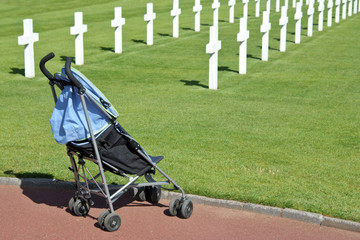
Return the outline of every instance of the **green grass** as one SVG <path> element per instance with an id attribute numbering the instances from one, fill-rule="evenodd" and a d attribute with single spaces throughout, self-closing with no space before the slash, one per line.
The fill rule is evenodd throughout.
<path id="1" fill-rule="evenodd" d="M 166 158 L 159 165 L 189 193 L 309 211 L 360 222 L 358 203 L 360 179 L 359 149 L 360 135 L 359 119 L 360 33 L 360 14 L 349 17 L 330 28 L 324 26 L 324 32 L 318 32 L 315 24 L 313 38 L 306 37 L 307 7 L 303 6 L 302 35 L 301 44 L 294 44 L 294 9 L 289 8 L 288 40 L 286 53 L 279 52 L 279 14 L 272 11 L 271 20 L 269 62 L 261 62 L 261 18 L 254 18 L 254 2 L 249 4 L 248 28 L 250 32 L 248 43 L 248 67 L 246 75 L 238 75 L 238 17 L 235 24 L 228 24 L 228 1 L 221 1 L 219 31 L 222 48 L 219 53 L 219 90 L 208 90 L 208 56 L 204 51 L 209 39 L 209 27 L 212 23 L 211 1 L 202 1 L 201 32 L 195 34 L 193 23 L 192 0 L 181 0 L 180 38 L 172 39 L 171 1 L 155 1 L 154 6 L 157 17 L 154 23 L 154 46 L 148 46 L 140 42 L 146 41 L 146 25 L 143 19 L 147 1 L 92 1 L 18 1 L 0 1 L 0 47 L 2 51 L 0 59 L 0 176 L 51 177 L 64 180 L 72 180 L 73 176 L 67 169 L 69 163 L 64 147 L 53 140 L 49 120 L 53 107 L 53 101 L 47 81 L 37 67 L 35 79 L 26 79 L 23 75 L 23 47 L 17 45 L 17 36 L 22 35 L 22 18 L 33 18 L 35 32 L 40 33 L 40 41 L 35 44 L 35 61 L 39 62 L 42 57 L 53 50 L 57 57 L 47 65 L 52 72 L 60 71 L 65 56 L 74 56 L 74 37 L 70 35 L 74 11 L 83 11 L 88 30 L 85 34 L 85 65 L 76 67 L 84 74 L 109 98 L 120 114 L 119 122 L 132 134 L 151 155 L 163 154 Z M 118 55 L 112 52 L 114 30 L 110 25 L 115 6 L 122 6 L 126 24 L 123 28 L 123 54 Z M 235 15 L 242 16 L 242 4 L 237 3 Z M 118 176 L 108 175 L 110 182 L 119 182 Z"/>

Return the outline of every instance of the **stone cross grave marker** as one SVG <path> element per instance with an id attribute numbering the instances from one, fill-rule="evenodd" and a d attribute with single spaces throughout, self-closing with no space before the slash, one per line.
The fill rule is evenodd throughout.
<path id="1" fill-rule="evenodd" d="M 259 17 L 260 15 L 260 0 L 255 0 L 255 17 Z"/>
<path id="2" fill-rule="evenodd" d="M 353 1 L 354 0 L 349 0 L 348 9 L 348 16 L 352 16 Z"/>
<path id="3" fill-rule="evenodd" d="M 276 0 L 276 12 L 280 12 L 280 0 Z"/>
<path id="4" fill-rule="evenodd" d="M 234 7 L 236 3 L 236 0 L 230 0 L 228 1 L 229 9 L 229 23 L 234 23 Z"/>
<path id="5" fill-rule="evenodd" d="M 307 36 L 311 37 L 313 33 L 313 16 L 315 11 L 314 6 L 315 3 L 314 0 L 309 0 L 309 5 L 307 13 L 308 17 L 308 21 Z"/>
<path id="6" fill-rule="evenodd" d="M 318 22 L 318 31 L 323 31 L 323 25 L 324 13 L 325 7 L 324 0 L 318 0 L 319 4 L 318 9 L 319 13 Z"/>
<path id="7" fill-rule="evenodd" d="M 220 3 L 218 0 L 214 0 L 212 4 L 213 14 L 213 26 L 219 27 L 218 26 L 218 18 Z"/>
<path id="8" fill-rule="evenodd" d="M 328 0 L 327 9 L 328 7 L 327 16 L 327 26 L 330 27 L 332 26 L 332 14 L 333 10 L 332 12 L 333 6 L 333 0 Z"/>
<path id="9" fill-rule="evenodd" d="M 211 26 L 210 29 L 209 38 L 209 42 L 206 46 L 206 54 L 210 54 L 209 61 L 209 89 L 217 90 L 218 86 L 218 52 L 221 48 L 221 41 L 218 40 L 218 27 L 216 26 Z"/>
<path id="10" fill-rule="evenodd" d="M 346 15 L 347 15 L 346 11 L 347 7 L 347 0 L 342 0 L 343 5 L 342 10 L 342 19 L 346 19 Z"/>
<path id="11" fill-rule="evenodd" d="M 269 20 L 270 14 L 268 11 L 264 11 L 263 14 L 263 20 L 260 30 L 263 34 L 262 39 L 262 61 L 268 61 L 269 40 L 269 32 L 271 29 L 271 24 Z"/>
<path id="12" fill-rule="evenodd" d="M 199 32 L 200 30 L 200 13 L 202 9 L 202 5 L 200 4 L 200 0 L 195 0 L 195 5 L 193 7 L 193 12 L 195 12 L 195 25 L 194 23 L 195 32 Z"/>
<path id="13" fill-rule="evenodd" d="M 282 6 L 281 9 L 281 17 L 279 20 L 279 25 L 281 26 L 280 33 L 280 50 L 281 52 L 285 52 L 286 50 L 286 43 L 287 25 L 288 21 L 287 10 L 288 10 L 286 6 Z"/>
<path id="14" fill-rule="evenodd" d="M 34 42 L 40 41 L 39 40 L 39 34 L 37 33 L 33 33 L 33 23 L 32 19 L 24 19 L 23 22 L 23 34 L 22 36 L 18 36 L 18 45 L 24 45 L 24 57 L 25 73 L 25 77 L 30 78 L 31 78 L 35 77 L 34 58 Z"/>
<path id="15" fill-rule="evenodd" d="M 156 13 L 153 12 L 153 3 L 147 3 L 147 12 L 144 16 L 144 21 L 148 22 L 147 23 L 147 45 L 153 45 L 153 20 L 156 19 Z"/>
<path id="16" fill-rule="evenodd" d="M 290 0 L 285 0 L 285 2 L 284 7 L 285 5 L 288 10 L 288 1 Z"/>
<path id="17" fill-rule="evenodd" d="M 84 54 L 83 35 L 86 31 L 87 33 L 87 25 L 83 24 L 83 13 L 81 12 L 75 12 L 74 15 L 74 26 L 70 28 L 70 33 L 71 35 L 75 35 L 75 64 L 78 65 L 83 65 L 84 63 Z"/>
<path id="18" fill-rule="evenodd" d="M 243 6 L 243 17 L 248 18 L 248 6 L 249 0 L 242 0 Z"/>
<path id="19" fill-rule="evenodd" d="M 122 18 L 122 8 L 120 7 L 115 7 L 114 10 L 114 18 L 115 19 L 111 20 L 111 27 L 115 27 L 115 53 L 122 53 L 122 27 L 125 23 L 125 18 Z"/>
<path id="20" fill-rule="evenodd" d="M 271 0 L 267 0 L 266 5 L 266 11 L 269 12 L 270 15 L 271 4 Z"/>
<path id="21" fill-rule="evenodd" d="M 295 43 L 298 44 L 300 43 L 301 37 L 301 20 L 303 15 L 302 12 L 302 4 L 301 2 L 297 2 L 296 11 L 294 17 L 295 21 L 296 19 L 295 30 Z"/>
<path id="22" fill-rule="evenodd" d="M 170 15 L 173 16 L 173 36 L 174 38 L 178 38 L 179 36 L 179 16 L 181 13 L 181 9 L 179 7 L 179 0 L 173 0 L 173 9 L 171 11 Z"/>
<path id="23" fill-rule="evenodd" d="M 335 0 L 335 23 L 339 23 L 340 19 L 340 10 L 341 0 Z"/>
<path id="24" fill-rule="evenodd" d="M 297 4 L 296 0 L 293 0 L 292 5 L 293 8 L 296 8 L 296 4 Z"/>
<path id="25" fill-rule="evenodd" d="M 353 14 L 356 14 L 357 13 L 358 5 L 358 0 L 354 0 Z"/>
<path id="26" fill-rule="evenodd" d="M 246 74 L 247 66 L 247 40 L 249 37 L 249 32 L 247 29 L 247 18 L 243 17 L 244 18 L 240 18 L 240 29 L 238 34 L 237 35 L 237 41 L 240 42 L 239 51 L 239 74 Z"/>

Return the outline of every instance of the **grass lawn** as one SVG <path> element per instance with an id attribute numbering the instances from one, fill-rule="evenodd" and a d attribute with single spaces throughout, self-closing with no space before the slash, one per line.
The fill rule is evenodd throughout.
<path id="1" fill-rule="evenodd" d="M 205 52 L 205 46 L 209 41 L 209 27 L 212 23 L 211 0 L 202 0 L 201 32 L 194 32 L 193 0 L 181 0 L 180 35 L 178 39 L 172 38 L 172 1 L 154 1 L 154 10 L 157 15 L 154 25 L 154 46 L 146 46 L 146 24 L 143 20 L 148 0 L 96 1 L 76 1 L 2 0 L 0 4 L 0 64 L 0 176 L 19 177 L 47 177 L 72 181 L 73 175 L 67 169 L 69 163 L 64 147 L 53 140 L 49 120 L 54 105 L 47 81 L 37 66 L 35 79 L 24 78 L 23 46 L 17 45 L 17 36 L 23 35 L 22 22 L 23 18 L 33 18 L 35 32 L 39 33 L 40 42 L 35 43 L 35 63 L 52 50 L 57 57 L 47 65 L 52 72 L 60 71 L 66 56 L 74 56 L 74 36 L 70 36 L 70 28 L 74 23 L 74 11 L 82 11 L 89 31 L 84 35 L 85 65 L 76 67 L 86 76 L 107 96 L 120 113 L 119 123 L 152 155 L 162 154 L 166 157 L 159 165 L 189 193 L 309 211 L 340 218 L 360 221 L 359 199 L 360 171 L 359 157 L 360 153 L 360 83 L 360 14 L 354 15 L 329 28 L 324 25 L 324 31 L 317 32 L 317 13 L 314 18 L 314 37 L 307 37 L 307 5 L 303 5 L 303 14 L 301 44 L 294 44 L 294 10 L 290 3 L 286 53 L 279 51 L 279 13 L 274 12 L 276 1 L 272 1 L 269 62 L 261 61 L 261 18 L 255 18 L 255 3 L 250 1 L 248 24 L 250 35 L 248 42 L 247 75 L 238 75 L 238 43 L 235 36 L 239 31 L 239 17 L 234 24 L 229 24 L 227 1 L 221 1 L 219 17 L 219 39 L 223 42 L 219 55 L 219 90 L 208 90 L 208 56 Z M 110 25 L 116 6 L 122 6 L 126 24 L 123 28 L 123 54 L 114 54 L 114 30 Z M 238 1 L 234 16 L 242 16 L 242 4 Z M 117 176 L 109 175 L 110 182 L 121 182 Z M 266 8 L 262 1 L 261 11 Z"/>

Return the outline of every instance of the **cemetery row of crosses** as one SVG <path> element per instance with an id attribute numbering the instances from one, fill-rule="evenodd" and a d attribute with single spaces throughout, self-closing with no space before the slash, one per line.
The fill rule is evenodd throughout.
<path id="1" fill-rule="evenodd" d="M 218 19 L 220 4 L 219 0 L 213 0 L 212 6 L 213 12 L 213 26 L 210 27 L 209 36 L 209 42 L 206 46 L 206 53 L 210 55 L 209 60 L 209 89 L 218 89 L 218 52 L 221 48 L 221 42 L 218 38 Z M 34 42 L 39 41 L 39 33 L 33 33 L 33 24 L 32 19 L 23 19 L 24 34 L 18 37 L 18 45 L 24 45 L 25 77 L 31 78 L 35 76 L 34 63 Z M 327 26 L 332 27 L 333 9 L 335 7 L 335 23 L 339 22 L 340 18 L 344 19 L 348 16 L 360 12 L 360 0 L 327 0 Z M 246 74 L 247 50 L 247 40 L 250 34 L 247 28 L 248 8 L 249 0 L 242 0 L 243 8 L 243 16 L 240 20 L 240 30 L 237 36 L 237 40 L 240 44 L 239 49 L 239 74 Z M 70 28 L 70 34 L 75 36 L 75 64 L 80 65 L 84 64 L 84 58 L 83 35 L 87 30 L 87 25 L 83 24 L 83 16 L 82 12 L 75 12 L 74 17 L 74 26 Z M 262 48 L 261 61 L 268 61 L 269 39 L 269 31 L 271 30 L 270 15 L 270 0 L 266 0 L 266 9 L 263 13 L 262 24 L 259 29 L 262 33 Z M 114 18 L 111 22 L 111 27 L 115 27 L 115 53 L 122 53 L 122 27 L 125 23 L 125 18 L 122 17 L 122 8 L 117 6 L 114 10 Z M 288 8 L 289 0 L 283 0 L 285 5 L 281 7 L 281 18 L 279 19 L 280 31 L 280 52 L 286 52 L 286 38 L 288 18 Z M 292 0 L 292 7 L 297 9 L 294 16 L 295 24 L 295 43 L 299 44 L 301 40 L 301 22 L 303 15 L 303 0 Z M 156 18 L 156 13 L 154 12 L 153 3 L 147 3 L 147 11 L 143 18 L 147 23 L 147 45 L 153 45 L 153 23 Z M 173 0 L 173 9 L 169 12 L 173 19 L 173 38 L 179 38 L 179 16 L 181 13 L 179 6 L 179 0 Z M 315 0 L 305 0 L 307 7 L 307 36 L 311 37 L 313 32 L 313 17 L 315 13 Z M 192 9 L 195 14 L 195 23 L 194 28 L 195 32 L 200 32 L 200 14 L 202 7 L 200 0 L 195 0 L 195 4 Z M 325 6 L 325 0 L 318 0 L 318 31 L 322 31 L 323 27 Z M 234 23 L 234 7 L 237 0 L 228 0 L 229 12 L 229 23 Z M 260 0 L 255 0 L 255 17 L 260 17 Z M 276 0 L 276 12 L 280 12 L 280 0 Z"/>

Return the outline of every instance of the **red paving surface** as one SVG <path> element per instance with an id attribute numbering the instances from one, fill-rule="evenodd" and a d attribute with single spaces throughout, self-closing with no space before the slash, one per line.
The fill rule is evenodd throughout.
<path id="1" fill-rule="evenodd" d="M 97 202 L 86 217 L 77 217 L 70 214 L 67 206 L 69 200 L 73 195 L 72 191 L 53 189 L 22 188 L 17 186 L 7 186 L 1 185 L 0 190 L 0 239 L 107 239 L 232 239 L 274 239 L 278 240 L 285 239 L 324 239 L 328 240 L 335 239 L 347 240 L 360 239 L 360 233 L 325 227 L 321 227 L 313 224 L 243 211 L 202 205 L 194 205 L 193 215 L 188 219 L 168 216 L 168 201 L 161 201 L 159 205 L 154 206 L 144 202 L 137 202 L 126 198 L 126 205 L 120 203 L 115 205 L 116 211 L 122 218 L 122 225 L 118 231 L 110 233 L 98 228 L 97 217 L 105 208 L 104 200 L 100 198 L 93 200 Z"/>

